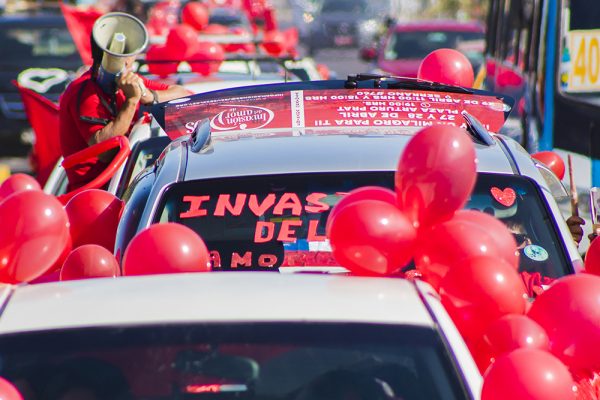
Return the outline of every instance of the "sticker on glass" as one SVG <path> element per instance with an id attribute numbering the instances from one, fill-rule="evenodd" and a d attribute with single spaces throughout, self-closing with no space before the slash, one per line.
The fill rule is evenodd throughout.
<path id="1" fill-rule="evenodd" d="M 523 250 L 525 255 L 532 260 L 542 262 L 542 261 L 546 261 L 549 257 L 548 253 L 543 247 L 536 245 L 527 245 Z"/>
<path id="2" fill-rule="evenodd" d="M 494 199 L 499 203 L 504 206 L 509 207 L 515 204 L 516 198 L 516 193 L 514 189 L 510 188 L 501 189 L 497 187 L 492 187 L 490 191 Z"/>

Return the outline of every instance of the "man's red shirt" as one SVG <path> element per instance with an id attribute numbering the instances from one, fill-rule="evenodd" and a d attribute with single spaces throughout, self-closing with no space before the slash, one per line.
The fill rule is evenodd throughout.
<path id="1" fill-rule="evenodd" d="M 113 98 L 102 90 L 92 77 L 91 69 L 70 83 L 61 97 L 59 111 L 60 144 L 63 158 L 89 147 L 88 142 L 92 136 L 109 122 L 113 120 L 125 101 L 125 96 L 120 88 Z M 85 162 L 72 169 L 66 171 L 69 182 L 69 190 L 75 189 L 94 179 L 106 168 L 107 164 L 101 161 L 96 157 Z M 146 87 L 153 90 L 168 90 L 168 85 L 151 81 L 141 77 Z M 112 113 L 110 107 L 115 108 Z"/>

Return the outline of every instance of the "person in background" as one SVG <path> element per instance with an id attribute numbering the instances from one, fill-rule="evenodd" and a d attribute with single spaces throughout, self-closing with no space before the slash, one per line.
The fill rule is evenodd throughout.
<path id="1" fill-rule="evenodd" d="M 135 57 L 128 57 L 125 61 L 125 67 L 117 79 L 115 93 L 107 93 L 97 81 L 99 70 L 104 53 L 92 37 L 90 37 L 92 52 L 93 64 L 89 70 L 68 85 L 60 100 L 59 115 L 60 141 L 62 156 L 67 157 L 88 147 L 117 136 L 127 136 L 138 116 L 140 105 L 151 105 L 190 95 L 189 91 L 180 85 L 169 85 L 151 81 L 135 73 L 132 69 Z M 111 158 L 111 154 L 105 154 L 100 157 L 93 158 L 75 168 L 67 170 L 69 185 L 68 190 L 73 190 L 82 186 L 96 178 L 106 167 Z"/>
<path id="2" fill-rule="evenodd" d="M 572 237 L 575 242 L 576 246 L 579 246 L 584 234 L 584 230 L 583 230 L 582 226 L 585 225 L 585 220 L 578 216 L 570 216 L 566 221 L 567 224 L 571 233 Z M 590 241 L 592 240 L 590 237 Z"/>

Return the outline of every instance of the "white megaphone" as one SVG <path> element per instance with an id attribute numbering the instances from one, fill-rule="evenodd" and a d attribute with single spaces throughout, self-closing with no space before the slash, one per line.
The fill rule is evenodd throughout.
<path id="1" fill-rule="evenodd" d="M 116 79 L 123 70 L 125 62 L 125 58 L 137 55 L 144 50 L 148 43 L 148 33 L 143 23 L 138 19 L 132 15 L 120 12 L 114 12 L 103 15 L 94 24 L 92 33 L 93 39 L 96 43 L 104 52 L 100 68 L 99 68 L 97 81 L 104 91 L 110 94 L 115 93 L 116 89 Z"/>

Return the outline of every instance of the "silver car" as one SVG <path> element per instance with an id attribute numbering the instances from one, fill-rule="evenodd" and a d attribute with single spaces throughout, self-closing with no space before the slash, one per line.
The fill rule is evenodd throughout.
<path id="1" fill-rule="evenodd" d="M 511 107 L 510 100 L 485 92 L 433 85 L 421 82 L 360 76 L 344 81 L 305 82 L 242 88 L 198 95 L 157 106 L 153 112 L 168 135 L 176 139 L 160 155 L 156 164 L 139 174 L 124 195 L 126 206 L 118 229 L 115 253 L 120 257 L 135 234 L 154 223 L 175 222 L 188 226 L 201 235 L 212 253 L 214 268 L 225 270 L 267 270 L 336 265 L 325 232 L 325 224 L 330 210 L 344 194 L 358 187 L 372 185 L 393 188 L 395 171 L 400 155 L 414 133 L 431 123 L 453 124 L 466 127 L 474 142 L 477 155 L 477 183 L 466 207 L 489 213 L 506 223 L 515 236 L 521 250 L 520 270 L 555 278 L 581 270 L 581 260 L 555 200 L 568 196 L 560 181 L 542 165 L 536 162 L 514 140 L 488 132 L 500 129 Z M 504 202 L 498 193 L 514 193 L 511 203 Z"/>

